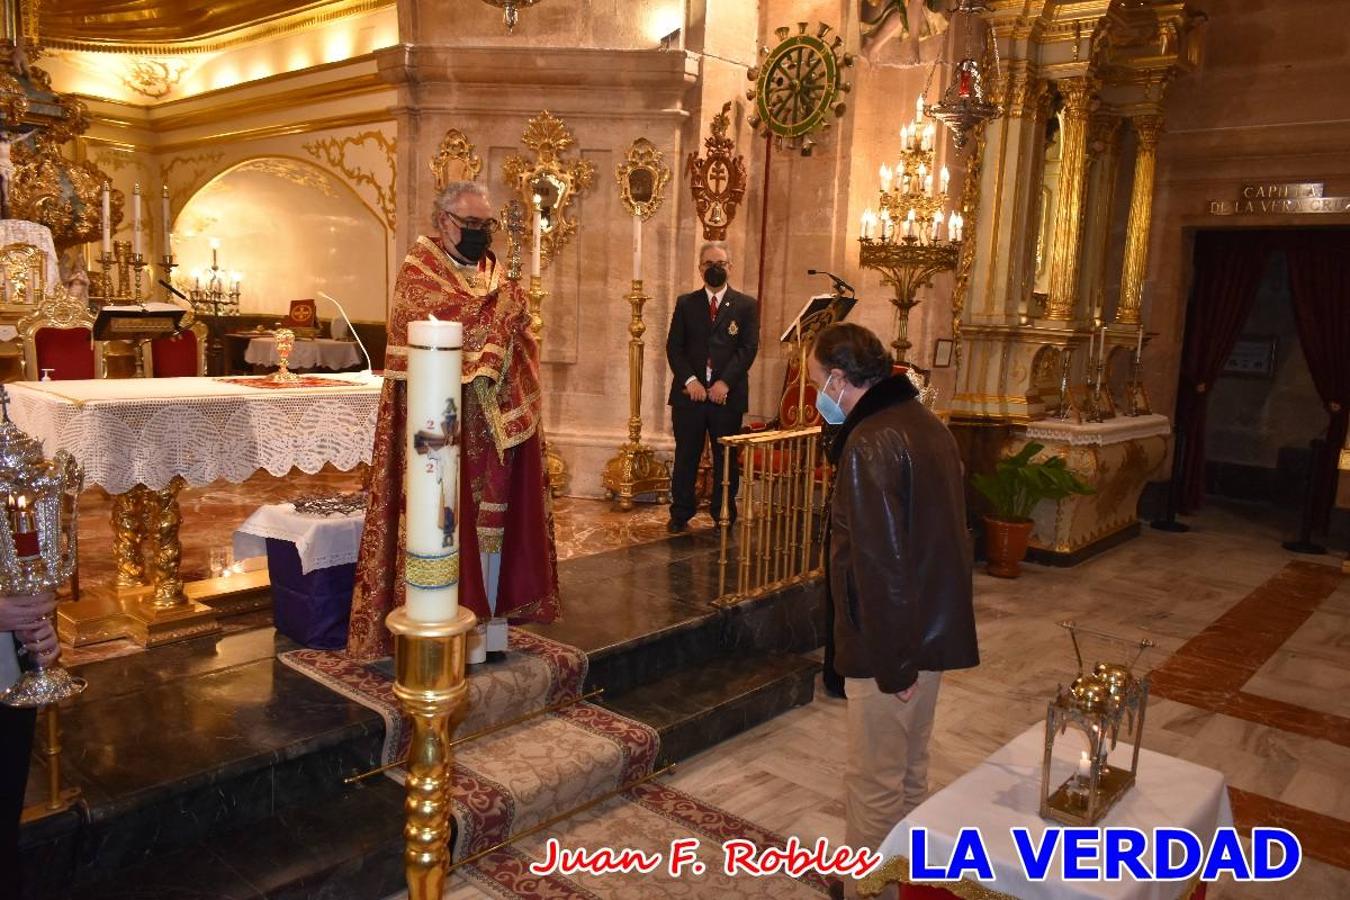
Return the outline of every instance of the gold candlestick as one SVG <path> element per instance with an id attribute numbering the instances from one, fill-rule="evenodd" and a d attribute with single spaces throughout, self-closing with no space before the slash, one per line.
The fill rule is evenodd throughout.
<path id="1" fill-rule="evenodd" d="M 618 454 L 608 462 L 602 476 L 602 483 L 611 499 L 618 499 L 622 511 L 633 509 L 633 497 L 654 492 L 659 503 L 667 503 L 671 477 L 668 467 L 656 459 L 652 450 L 641 443 L 641 403 L 644 361 L 643 354 L 645 326 L 642 316 L 643 307 L 650 298 L 643 292 L 643 280 L 634 278 L 631 290 L 626 297 L 631 307 L 629 354 L 629 398 L 630 412 L 628 441 L 620 447 Z"/>
<path id="2" fill-rule="evenodd" d="M 409 620 L 405 608 L 397 609 L 386 618 L 386 627 L 394 634 L 395 678 L 394 694 L 413 725 L 406 780 L 405 871 L 410 900 L 440 900 L 444 886 L 449 855 L 450 821 L 451 724 L 467 696 L 465 672 L 467 634 L 476 626 L 476 616 L 461 606 L 455 620 L 445 623 L 426 623 Z"/>
<path id="3" fill-rule="evenodd" d="M 531 274 L 527 296 L 529 303 L 530 329 L 539 348 L 541 367 L 542 367 L 542 340 L 543 324 L 541 311 L 543 302 L 549 293 L 542 287 L 542 277 L 537 274 Z M 567 471 L 565 462 L 554 450 L 545 437 L 544 446 L 550 490 L 555 497 L 560 496 L 567 482 Z"/>

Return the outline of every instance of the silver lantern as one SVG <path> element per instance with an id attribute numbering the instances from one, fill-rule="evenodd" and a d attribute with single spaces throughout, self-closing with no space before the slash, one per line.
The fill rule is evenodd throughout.
<path id="1" fill-rule="evenodd" d="M 0 497 L 7 514 L 0 517 L 0 591 L 9 596 L 54 592 L 71 578 L 76 563 L 78 496 L 83 484 L 83 470 L 70 454 L 61 450 L 50 460 L 44 457 L 40 443 L 23 432 L 9 419 L 9 394 L 0 385 Z M 29 708 L 45 706 L 74 697 L 84 690 L 87 682 L 58 665 L 47 668 L 31 667 L 25 671 L 18 682 L 0 697 L 0 704 Z"/>

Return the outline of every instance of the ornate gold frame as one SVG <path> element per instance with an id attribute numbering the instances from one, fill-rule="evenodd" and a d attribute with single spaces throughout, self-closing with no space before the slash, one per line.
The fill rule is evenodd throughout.
<path id="1" fill-rule="evenodd" d="M 9 312 L 30 313 L 40 306 L 46 293 L 46 276 L 45 272 L 47 256 L 43 249 L 34 245 L 20 242 L 6 245 L 0 249 L 0 269 L 8 282 L 15 287 L 13 293 L 21 296 L 27 293 L 28 286 L 32 284 L 33 303 L 16 303 L 0 304 L 0 311 Z"/>
<path id="2" fill-rule="evenodd" d="M 503 176 L 506 186 L 515 192 L 529 209 L 535 209 L 535 197 L 541 197 L 541 254 L 543 261 L 550 262 L 575 233 L 578 226 L 567 214 L 572 200 L 586 191 L 593 184 L 595 166 L 587 160 L 564 161 L 562 154 L 575 144 L 575 139 L 564 122 L 546 110 L 528 121 L 521 141 L 536 153 L 536 159 L 532 162 L 516 154 L 508 158 L 503 167 Z M 532 236 L 527 231 L 525 244 L 532 247 Z"/>
<path id="3" fill-rule="evenodd" d="M 476 152 L 475 146 L 461 130 L 452 128 L 446 131 L 429 166 L 433 174 L 435 186 L 438 192 L 452 181 L 461 180 L 476 181 L 483 167 L 483 162 Z M 453 169 L 457 164 L 459 171 Z"/>
<path id="4" fill-rule="evenodd" d="M 616 167 L 616 176 L 619 186 L 621 200 L 630 215 L 646 220 L 650 219 L 664 202 L 664 189 L 671 176 L 671 170 L 664 162 L 664 156 L 650 140 L 638 137 L 628 149 L 626 161 Z M 634 186 L 634 179 L 646 179 L 646 183 Z"/>

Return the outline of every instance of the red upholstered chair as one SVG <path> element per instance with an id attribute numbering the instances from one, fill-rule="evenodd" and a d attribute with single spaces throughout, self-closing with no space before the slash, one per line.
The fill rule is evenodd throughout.
<path id="1" fill-rule="evenodd" d="M 24 376 L 26 380 L 40 380 L 43 369 L 50 370 L 51 380 L 67 380 L 101 378 L 105 375 L 103 344 L 92 340 L 93 316 L 84 300 L 70 295 L 62 285 L 56 285 L 42 300 L 33 312 L 19 321 L 18 328 L 24 344 L 25 369 Z"/>
<path id="2" fill-rule="evenodd" d="M 147 347 L 146 371 L 153 377 L 185 377 L 200 376 L 206 374 L 206 355 L 207 333 L 206 326 L 197 321 L 177 335 L 148 342 Z"/>

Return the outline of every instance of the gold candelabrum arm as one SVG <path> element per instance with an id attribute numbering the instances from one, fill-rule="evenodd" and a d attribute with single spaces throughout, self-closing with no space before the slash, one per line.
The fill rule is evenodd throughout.
<path id="1" fill-rule="evenodd" d="M 917 294 L 919 287 L 929 284 L 936 274 L 955 269 L 960 257 L 961 241 L 923 243 L 915 238 L 904 238 L 897 241 L 880 240 L 864 238 L 861 242 L 860 263 L 863 267 L 877 271 L 882 274 L 882 284 L 894 288 L 894 295 L 891 300 L 898 313 L 897 339 L 892 344 L 897 362 L 905 362 L 912 344 L 907 336 L 909 314 L 918 303 Z"/>

